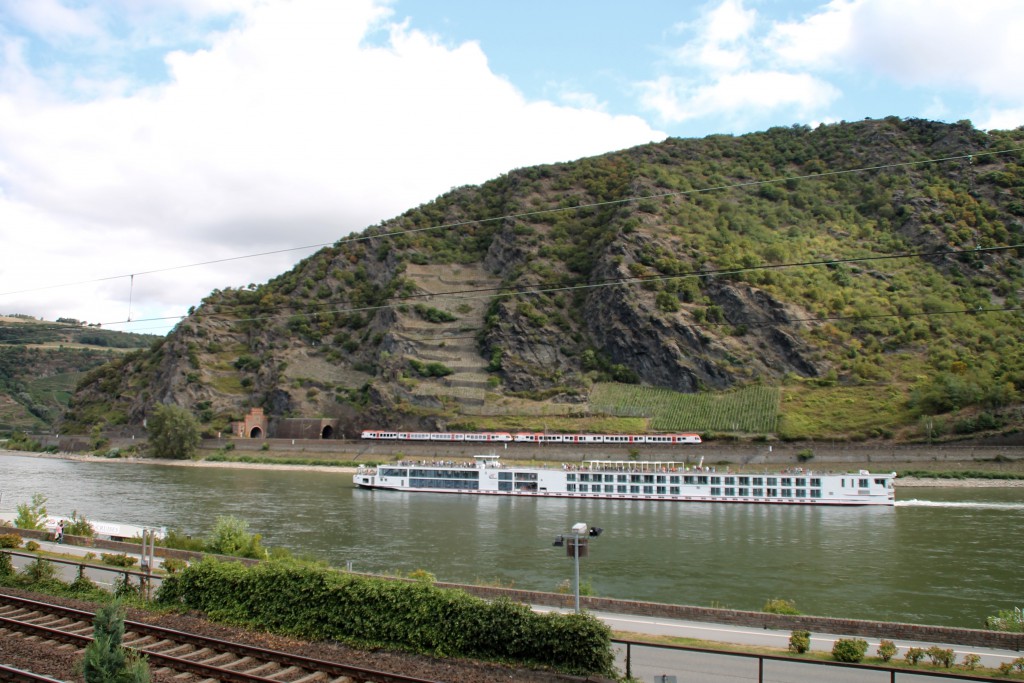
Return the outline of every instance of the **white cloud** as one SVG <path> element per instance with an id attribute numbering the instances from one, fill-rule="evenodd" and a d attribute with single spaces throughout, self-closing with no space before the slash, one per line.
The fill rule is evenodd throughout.
<path id="1" fill-rule="evenodd" d="M 829 103 L 839 95 L 838 91 L 827 83 L 806 74 L 794 74 L 772 71 L 727 74 L 710 83 L 694 84 L 681 79 L 665 78 L 646 84 L 645 104 L 650 108 L 657 110 L 662 117 L 671 122 L 678 122 L 704 117 L 721 116 L 727 123 L 739 121 L 752 113 L 752 108 L 760 115 L 768 110 L 786 107 L 808 113 Z"/>
<path id="2" fill-rule="evenodd" d="M 984 130 L 1010 130 L 1018 128 L 1024 125 L 1024 106 L 1015 108 L 997 109 L 990 109 L 983 112 L 977 112 L 972 118 L 972 123 L 977 127 Z"/>
<path id="3" fill-rule="evenodd" d="M 75 9 L 64 6 L 57 0 L 9 0 L 8 12 L 22 25 L 34 33 L 56 40 L 60 40 L 71 37 L 78 38 L 94 38 L 102 36 L 104 32 L 101 26 L 100 13 L 93 8 Z"/>
<path id="4" fill-rule="evenodd" d="M 44 73 L 26 66 L 17 41 L 8 40 L 0 78 L 0 221 L 6 252 L 18 254 L 0 269 L 0 292 L 141 271 L 299 245 L 329 242 L 430 199 L 457 185 L 482 182 L 515 167 L 576 158 L 664 138 L 638 117 L 612 116 L 598 110 L 527 101 L 510 83 L 492 73 L 478 44 L 466 43 L 450 48 L 404 24 L 392 24 L 387 6 L 367 0 L 340 3 L 333 0 L 259 0 L 246 5 L 188 0 L 177 8 L 207 16 L 224 11 L 242 11 L 225 30 L 205 36 L 206 49 L 181 49 L 166 56 L 170 81 L 129 92 L 118 88 L 86 100 L 65 100 Z M 136 278 L 132 309 L 180 313 L 214 288 L 259 282 L 288 268 L 302 253 Z M 102 292 L 92 285 L 0 298 L 0 308 L 12 313 L 29 304 L 43 311 L 36 315 L 122 320 L 127 310 L 128 285 L 117 281 Z M 366 39 L 383 28 L 387 39 Z"/>
<path id="5" fill-rule="evenodd" d="M 1020 67 L 1024 60 L 1024 5 L 1016 0 L 982 0 L 976 3 L 957 0 L 835 0 L 819 11 L 800 20 L 776 25 L 767 40 L 768 45 L 787 66 L 829 68 L 883 77 L 911 87 L 959 87 L 990 97 L 1018 101 L 1024 96 L 1024 73 Z"/>

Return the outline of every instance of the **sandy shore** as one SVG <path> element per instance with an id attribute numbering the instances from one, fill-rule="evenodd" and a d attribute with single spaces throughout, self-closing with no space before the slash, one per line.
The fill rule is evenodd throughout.
<path id="1" fill-rule="evenodd" d="M 0 455 L 46 458 L 109 464 L 132 463 L 167 466 L 271 470 L 289 470 L 343 473 L 354 473 L 357 469 L 353 467 L 232 462 L 224 461 L 188 460 L 176 460 L 128 457 L 124 458 L 107 458 L 81 454 L 57 453 L 38 453 L 0 449 Z M 898 477 L 895 482 L 896 488 L 1024 488 L 1024 479 L 952 479 L 909 477 Z"/>

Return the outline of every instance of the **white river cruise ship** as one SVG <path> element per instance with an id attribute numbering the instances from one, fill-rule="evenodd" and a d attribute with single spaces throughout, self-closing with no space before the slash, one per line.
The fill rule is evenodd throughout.
<path id="1" fill-rule="evenodd" d="M 626 461 L 588 460 L 581 465 L 553 467 L 525 466 L 504 466 L 497 455 L 480 455 L 470 464 L 429 461 L 404 461 L 372 467 L 361 466 L 353 478 L 354 484 L 360 488 L 473 495 L 592 498 L 598 499 L 843 506 L 894 505 L 893 473 L 873 474 L 865 470 L 853 473 L 825 473 L 801 469 L 767 472 L 734 472 L 705 467 L 686 467 L 682 463 L 667 461 Z"/>

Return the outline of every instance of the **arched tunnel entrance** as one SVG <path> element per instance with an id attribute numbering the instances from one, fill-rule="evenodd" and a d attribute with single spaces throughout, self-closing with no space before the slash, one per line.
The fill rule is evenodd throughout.
<path id="1" fill-rule="evenodd" d="M 256 426 L 251 429 L 249 436 L 251 438 L 263 438 L 263 430 L 258 426 Z"/>
<path id="2" fill-rule="evenodd" d="M 333 438 L 334 429 L 331 425 L 327 425 L 322 428 L 321 434 L 321 439 L 329 439 Z"/>

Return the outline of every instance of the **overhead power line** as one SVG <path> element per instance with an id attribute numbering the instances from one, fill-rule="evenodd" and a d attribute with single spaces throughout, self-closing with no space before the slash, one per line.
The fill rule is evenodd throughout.
<path id="1" fill-rule="evenodd" d="M 0 292 L 0 296 L 28 293 L 128 278 L 134 287 L 134 277 L 180 270 L 302 250 L 316 249 L 375 239 L 390 238 L 431 231 L 451 229 L 516 219 L 530 218 L 560 212 L 572 212 L 662 198 L 685 196 L 734 189 L 741 189 L 788 182 L 821 178 L 953 161 L 971 161 L 975 158 L 1024 151 L 1024 146 L 878 165 L 818 172 L 801 175 L 724 184 L 710 187 L 635 196 L 567 207 L 556 207 L 479 219 L 467 220 L 386 232 L 375 232 L 368 230 L 359 235 L 345 237 L 332 242 L 301 246 L 147 270 L 47 286 Z M 101 323 L 105 326 L 183 319 L 185 315 L 137 319 L 132 321 L 129 309 L 128 320 Z M 760 266 L 755 268 L 776 268 L 797 265 L 821 265 L 815 263 L 775 266 Z M 605 286 L 603 282 L 565 288 Z M 691 277 L 695 274 L 679 276 L 666 276 L 660 279 L 671 279 L 677 277 Z M 880 256 L 875 258 L 898 258 L 894 256 Z M 729 272 L 743 272 L 750 269 L 740 269 Z M 610 284 L 621 284 L 617 281 Z"/>

